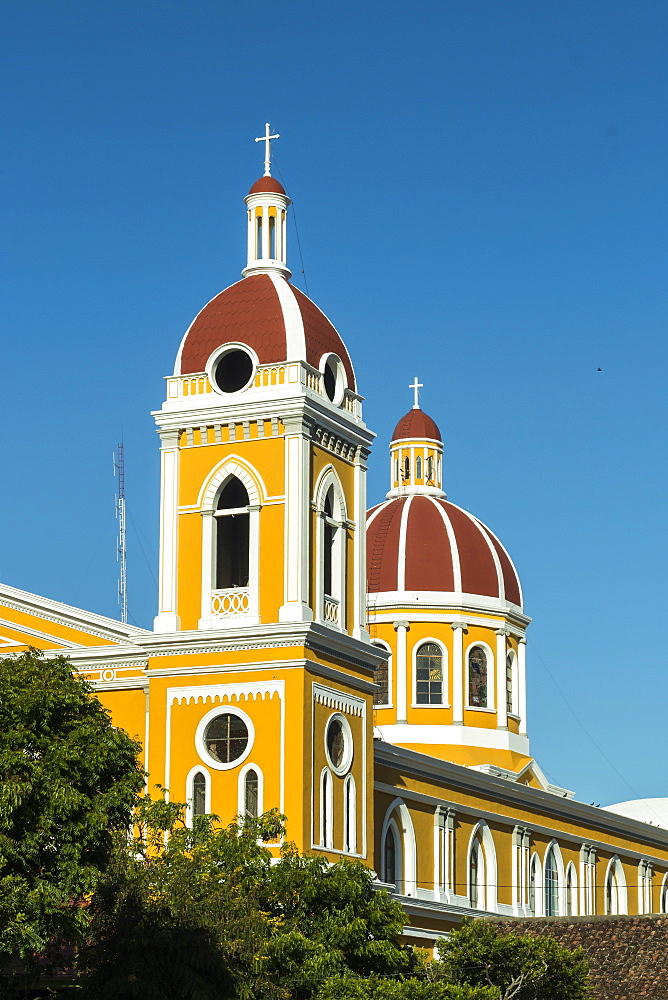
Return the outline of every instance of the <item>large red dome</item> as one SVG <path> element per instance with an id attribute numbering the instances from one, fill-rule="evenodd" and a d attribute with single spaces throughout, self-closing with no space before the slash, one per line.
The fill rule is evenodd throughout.
<path id="1" fill-rule="evenodd" d="M 333 353 L 341 359 L 346 373 L 349 388 L 355 391 L 355 376 L 347 349 L 333 324 L 307 296 L 281 276 L 264 273 L 250 275 L 219 293 L 198 314 L 183 339 L 176 362 L 174 375 L 202 373 L 212 352 L 227 343 L 242 343 L 254 350 L 261 365 L 301 360 L 318 369 L 324 354 Z"/>
<path id="2" fill-rule="evenodd" d="M 517 572 L 507 552 L 493 533 L 474 516 L 444 499 L 418 494 L 410 494 L 384 502 L 368 512 L 367 533 L 368 590 L 370 595 L 383 592 L 426 592 L 457 593 L 494 598 L 522 607 L 522 592 Z"/>

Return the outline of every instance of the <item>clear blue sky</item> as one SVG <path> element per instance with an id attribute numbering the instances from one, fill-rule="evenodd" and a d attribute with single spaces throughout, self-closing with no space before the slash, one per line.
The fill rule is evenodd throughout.
<path id="1" fill-rule="evenodd" d="M 445 433 L 447 494 L 496 530 L 520 569 L 529 615 L 530 730 L 534 752 L 552 779 L 575 789 L 584 801 L 605 802 L 666 793 L 666 656 L 662 645 L 668 607 L 666 513 L 666 277 L 668 145 L 668 8 L 664 0 L 527 0 L 435 2 L 132 2 L 4 0 L 0 5 L 2 169 L 3 516 L 0 522 L 0 580 L 22 588 L 117 617 L 112 451 L 123 434 L 127 453 L 130 609 L 134 622 L 150 626 L 156 603 L 158 443 L 148 411 L 159 407 L 181 335 L 202 304 L 237 277 L 244 262 L 244 193 L 261 171 L 261 149 L 252 141 L 268 119 L 283 135 L 275 147 L 281 174 L 295 202 L 309 292 L 343 333 L 356 367 L 368 423 L 379 434 L 370 472 L 370 502 L 386 491 L 386 446 L 395 421 L 412 403 L 407 385 L 415 373 L 426 383 L 422 403 Z M 301 279 L 293 237 L 291 263 Z"/>

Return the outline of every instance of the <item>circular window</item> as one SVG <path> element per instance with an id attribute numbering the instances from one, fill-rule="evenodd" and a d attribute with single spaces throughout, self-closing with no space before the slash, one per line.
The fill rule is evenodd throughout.
<path id="1" fill-rule="evenodd" d="M 252 379 L 254 367 L 253 359 L 246 351 L 240 348 L 233 348 L 226 351 L 215 360 L 212 369 L 212 382 L 219 391 L 226 394 L 238 392 L 246 387 Z"/>
<path id="2" fill-rule="evenodd" d="M 338 712 L 329 719 L 325 733 L 325 744 L 326 754 L 330 765 L 336 774 L 341 774 L 348 770 L 352 760 L 353 744 L 350 726 L 346 718 Z"/>
<path id="3" fill-rule="evenodd" d="M 324 355 L 321 360 L 320 369 L 322 373 L 325 393 L 328 399 L 337 406 L 342 402 L 347 383 L 344 367 L 339 357 L 334 354 Z"/>
<path id="4" fill-rule="evenodd" d="M 210 711 L 200 720 L 195 737 L 195 741 L 198 752 L 203 761 L 217 770 L 225 770 L 238 766 L 247 758 L 252 748 L 254 736 L 254 728 L 251 720 L 247 715 L 236 708 L 230 711 L 221 711 L 222 705 Z"/>

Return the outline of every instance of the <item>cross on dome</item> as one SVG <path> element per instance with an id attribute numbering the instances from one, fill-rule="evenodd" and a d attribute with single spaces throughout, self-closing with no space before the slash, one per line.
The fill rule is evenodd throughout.
<path id="1" fill-rule="evenodd" d="M 265 136 L 255 138 L 255 142 L 265 141 L 264 176 L 271 176 L 271 140 L 280 138 L 280 134 L 271 135 L 271 127 L 269 123 L 265 123 Z"/>
<path id="2" fill-rule="evenodd" d="M 418 382 L 417 376 L 415 376 L 413 383 L 407 386 L 414 391 L 414 402 L 413 409 L 420 409 L 419 402 L 419 389 L 424 387 L 424 385 Z"/>

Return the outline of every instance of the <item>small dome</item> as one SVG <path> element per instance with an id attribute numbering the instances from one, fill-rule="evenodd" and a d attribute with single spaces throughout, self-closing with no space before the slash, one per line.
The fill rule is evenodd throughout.
<path id="1" fill-rule="evenodd" d="M 174 375 L 196 374 L 205 371 L 208 359 L 215 350 L 228 342 L 245 344 L 255 352 L 261 365 L 297 361 L 303 361 L 318 369 L 324 354 L 332 353 L 340 358 L 345 370 L 349 389 L 356 391 L 355 376 L 348 352 L 339 334 L 331 322 L 307 296 L 279 275 L 260 273 L 250 275 L 219 293 L 200 311 L 183 338 L 176 361 Z"/>
<path id="2" fill-rule="evenodd" d="M 413 408 L 400 419 L 395 428 L 392 437 L 392 441 L 404 439 L 427 438 L 442 441 L 440 430 L 434 420 L 427 415 L 424 411 L 418 408 Z"/>
<path id="3" fill-rule="evenodd" d="M 249 195 L 252 194 L 266 192 L 287 195 L 283 187 L 278 180 L 271 176 L 262 176 L 250 187 Z"/>
<path id="4" fill-rule="evenodd" d="M 518 575 L 510 558 L 498 539 L 481 521 L 455 505 L 438 497 L 415 494 L 388 500 L 369 511 L 367 525 L 368 590 L 370 595 L 383 592 L 433 592 L 484 596 L 522 607 L 522 594 Z"/>

